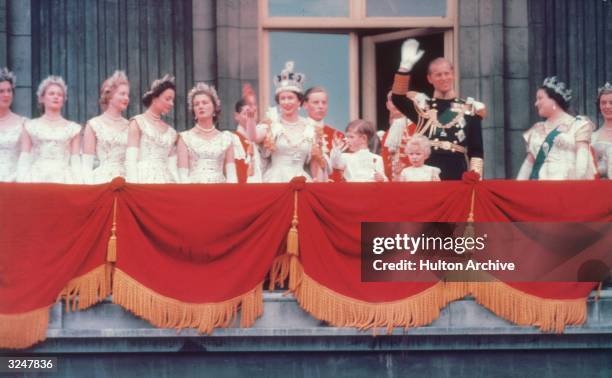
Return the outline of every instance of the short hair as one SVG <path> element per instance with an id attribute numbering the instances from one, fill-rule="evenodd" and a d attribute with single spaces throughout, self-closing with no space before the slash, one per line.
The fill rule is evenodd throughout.
<path id="1" fill-rule="evenodd" d="M 562 95 L 550 88 L 545 86 L 540 86 L 539 89 L 543 90 L 547 95 L 550 98 L 564 111 L 568 111 L 569 107 L 569 101 L 565 100 Z"/>
<path id="2" fill-rule="evenodd" d="M 346 128 L 346 132 L 353 131 L 358 134 L 365 135 L 367 140 L 370 151 L 377 151 L 380 143 L 378 136 L 376 132 L 376 126 L 372 122 L 365 120 L 361 119 L 357 119 L 352 121 L 348 124 Z"/>
<path id="3" fill-rule="evenodd" d="M 240 113 L 241 112 L 243 107 L 247 105 L 246 100 L 244 97 L 242 98 L 236 102 L 234 108 L 236 113 Z"/>
<path id="4" fill-rule="evenodd" d="M 0 82 L 4 82 L 5 81 L 10 83 L 12 89 L 16 88 L 16 75 L 12 72 L 6 67 L 0 69 Z"/>
<path id="5" fill-rule="evenodd" d="M 142 98 L 142 102 L 144 106 L 148 108 L 151 104 L 154 98 L 159 97 L 162 93 L 168 89 L 171 89 L 176 92 L 176 87 L 174 81 L 174 77 L 166 73 L 162 78 L 158 79 L 153 82 L 149 91 L 145 92 Z"/>
<path id="6" fill-rule="evenodd" d="M 279 101 L 279 95 L 284 92 L 289 92 L 294 93 L 297 97 L 300 104 L 301 105 L 303 104 L 304 100 L 304 94 L 301 93 L 296 91 L 290 90 L 288 91 L 282 91 L 276 94 L 274 98 L 275 98 L 275 101 L 278 105 Z"/>
<path id="7" fill-rule="evenodd" d="M 439 57 L 434 59 L 429 63 L 427 73 L 430 74 L 431 74 L 431 70 L 432 66 L 437 65 L 443 63 L 447 63 L 452 71 L 454 71 L 454 64 L 449 60 L 443 57 Z"/>
<path id="8" fill-rule="evenodd" d="M 599 87 L 598 93 L 596 107 L 596 108 L 601 114 L 601 110 L 600 105 L 602 96 L 610 94 L 612 94 L 612 86 L 607 81 L 606 84 L 600 88 Z"/>
<path id="9" fill-rule="evenodd" d="M 190 91 L 188 95 L 188 104 L 190 112 L 194 115 L 193 104 L 194 98 L 198 95 L 204 94 L 208 96 L 213 104 L 214 113 L 213 114 L 213 121 L 216 122 L 221 111 L 221 103 L 215 88 L 211 85 L 206 84 L 199 81 Z"/>
<path id="10" fill-rule="evenodd" d="M 99 104 L 103 111 L 107 110 L 110 100 L 115 92 L 119 86 L 124 85 L 129 86 L 129 82 L 125 72 L 117 70 L 109 77 L 104 81 L 100 89 L 100 93 Z"/>
<path id="11" fill-rule="evenodd" d="M 324 93 L 327 95 L 328 93 L 325 88 L 319 86 L 315 86 L 310 88 L 309 88 L 305 91 L 304 96 L 304 101 L 309 101 L 309 96 L 316 93 Z"/>
<path id="12" fill-rule="evenodd" d="M 56 85 L 62 89 L 64 96 L 64 101 L 66 101 L 68 96 L 67 95 L 67 87 L 62 77 L 53 75 L 50 75 L 41 82 L 38 87 L 36 94 L 37 94 L 38 104 L 39 110 L 44 113 L 44 106 L 41 101 L 48 87 L 52 85 Z"/>
<path id="13" fill-rule="evenodd" d="M 404 152 L 407 153 L 408 147 L 411 146 L 417 146 L 424 154 L 426 158 L 430 156 L 431 152 L 431 143 L 429 139 L 423 135 L 417 133 L 408 139 L 404 148 Z"/>

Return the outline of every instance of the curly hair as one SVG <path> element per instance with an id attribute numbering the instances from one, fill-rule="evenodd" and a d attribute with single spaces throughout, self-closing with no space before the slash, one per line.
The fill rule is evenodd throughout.
<path id="1" fill-rule="evenodd" d="M 64 101 L 66 101 L 68 97 L 67 88 L 66 84 L 62 77 L 53 75 L 50 75 L 39 84 L 36 94 L 37 94 L 39 109 L 40 111 L 44 111 L 44 106 L 42 103 L 42 99 L 48 87 L 52 85 L 56 85 L 62 89 L 64 96 Z"/>
<path id="2" fill-rule="evenodd" d="M 129 82 L 125 72 L 117 70 L 109 77 L 104 81 L 100 89 L 100 93 L 99 104 L 103 111 L 107 110 L 110 101 L 114 93 L 120 85 L 125 85 L 129 86 Z"/>
<path id="3" fill-rule="evenodd" d="M 188 101 L 189 111 L 194 115 L 193 103 L 195 96 L 202 94 L 206 95 L 210 98 L 214 108 L 213 121 L 216 122 L 221 112 L 221 102 L 214 86 L 210 85 L 200 82 L 198 82 L 190 91 L 188 94 Z"/>
<path id="4" fill-rule="evenodd" d="M 426 158 L 430 156 L 431 152 L 431 143 L 429 139 L 423 135 L 417 134 L 408 139 L 404 148 L 407 155 L 408 147 L 411 146 L 417 146 L 423 153 Z"/>
<path id="5" fill-rule="evenodd" d="M 142 98 L 142 102 L 144 106 L 148 108 L 151 104 L 154 98 L 159 97 L 162 93 L 168 89 L 173 89 L 171 90 L 176 91 L 176 87 L 174 81 L 174 77 L 166 73 L 162 78 L 158 79 L 153 82 L 149 91 L 145 92 Z"/>

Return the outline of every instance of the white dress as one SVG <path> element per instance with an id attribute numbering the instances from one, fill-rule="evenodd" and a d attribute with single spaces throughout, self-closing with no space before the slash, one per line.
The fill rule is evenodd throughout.
<path id="1" fill-rule="evenodd" d="M 427 165 L 422 165 L 424 166 L 418 167 L 411 166 L 404 168 L 401 172 L 400 177 L 400 181 L 405 182 L 423 182 L 440 181 L 439 176 L 441 172 L 439 168 Z"/>
<path id="2" fill-rule="evenodd" d="M 592 138 L 592 146 L 594 150 L 595 154 L 597 168 L 599 173 L 602 177 L 607 177 L 608 179 L 612 179 L 612 142 L 601 140 L 599 140 L 601 136 L 603 128 L 601 128 L 593 133 Z"/>
<path id="3" fill-rule="evenodd" d="M 561 132 L 554 140 L 552 148 L 547 148 L 548 152 L 539 173 L 539 180 L 565 180 L 593 178 L 595 173 L 595 168 L 592 159 L 588 158 L 587 172 L 576 172 L 577 142 L 584 142 L 591 143 L 592 125 L 588 119 L 582 117 L 568 118 L 568 121 L 557 128 Z M 527 145 L 527 152 L 537 159 L 540 148 L 543 144 L 547 135 L 543 122 L 539 122 L 523 134 L 524 139 Z"/>
<path id="4" fill-rule="evenodd" d="M 15 122 L 7 127 L 0 129 L 0 182 L 12 182 L 16 180 L 17 167 L 20 151 L 20 138 L 26 118 L 15 115 Z"/>
<path id="5" fill-rule="evenodd" d="M 176 180 L 170 169 L 169 156 L 173 150 L 177 137 L 177 132 L 170 126 L 163 132 L 158 131 L 142 114 L 134 117 L 141 132 L 139 152 L 139 157 L 137 166 L 138 176 L 137 183 L 174 183 Z"/>
<path id="6" fill-rule="evenodd" d="M 346 181 L 349 182 L 372 182 L 376 181 L 373 175 L 377 172 L 386 178 L 384 171 L 384 165 L 382 157 L 373 153 L 366 149 L 362 149 L 352 153 L 344 153 L 338 154 L 338 150 L 332 148 L 332 155 L 331 159 L 333 168 L 344 170 L 343 174 Z"/>
<path id="7" fill-rule="evenodd" d="M 234 138 L 232 133 L 225 131 L 220 132 L 210 139 L 207 140 L 196 134 L 195 128 L 181 133 L 181 137 L 187 148 L 189 155 L 189 183 L 225 183 L 224 166 L 226 154 L 228 148 L 234 148 L 233 143 Z"/>
<path id="8" fill-rule="evenodd" d="M 123 120 L 125 121 L 120 130 L 118 130 L 104 122 L 104 118 L 100 116 L 90 119 L 89 124 L 96 136 L 96 154 L 99 161 L 99 166 L 93 170 L 93 184 L 109 182 L 116 177 L 125 177 L 126 173 L 125 168 L 125 157 L 127 145 L 128 133 L 128 120 Z"/>
<path id="9" fill-rule="evenodd" d="M 304 126 L 303 132 L 298 134 L 292 133 L 289 129 L 296 126 L 288 126 L 279 121 L 271 123 L 270 130 L 275 146 L 275 151 L 269 152 L 270 162 L 263 176 L 263 181 L 269 183 L 285 183 L 290 181 L 295 177 L 304 176 L 307 181 L 311 181 L 311 175 L 305 171 L 305 167 L 310 161 L 312 145 L 315 139 L 315 131 L 314 126 L 301 117 L 298 122 Z"/>
<path id="10" fill-rule="evenodd" d="M 32 162 L 27 178 L 22 181 L 29 182 L 66 183 L 64 184 L 80 183 L 80 178 L 75 175 L 70 167 L 71 147 L 72 140 L 81 130 L 81 126 L 73 122 L 69 121 L 63 125 L 52 126 L 38 118 L 26 122 L 24 126 L 32 141 Z"/>

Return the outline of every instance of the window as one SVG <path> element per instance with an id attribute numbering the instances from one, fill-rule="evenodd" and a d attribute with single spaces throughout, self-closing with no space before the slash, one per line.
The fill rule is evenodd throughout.
<path id="1" fill-rule="evenodd" d="M 457 21 L 456 0 L 317 0 L 308 2 L 295 0 L 259 0 L 260 82 L 260 103 L 263 111 L 274 105 L 274 89 L 272 78 L 283 68 L 286 61 L 291 60 L 295 61 L 295 71 L 306 74 L 306 87 L 323 86 L 329 91 L 329 112 L 326 122 L 338 129 L 343 130 L 351 119 L 364 118 L 376 123 L 379 129 L 387 129 L 387 113 L 383 94 L 388 91 L 399 60 L 399 47 L 406 38 L 413 37 L 418 39 L 427 52 L 420 65 L 426 67 L 428 61 L 441 55 L 456 62 L 455 44 Z M 414 82 L 420 90 L 428 91 L 427 82 Z M 418 70 L 416 76 L 423 76 Z"/>

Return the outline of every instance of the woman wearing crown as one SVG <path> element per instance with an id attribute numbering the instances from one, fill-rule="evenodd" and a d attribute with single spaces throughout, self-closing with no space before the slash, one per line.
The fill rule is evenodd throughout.
<path id="1" fill-rule="evenodd" d="M 593 133 L 592 140 L 592 145 L 595 152 L 597 163 L 597 167 L 600 175 L 609 179 L 612 179 L 612 85 L 607 83 L 598 90 L 598 100 L 597 102 L 599 110 L 603 117 L 604 123 L 597 131 Z"/>
<path id="2" fill-rule="evenodd" d="M 27 119 L 11 111 L 11 107 L 13 100 L 13 92 L 15 87 L 16 79 L 15 75 L 5 67 L 0 70 L 0 182 L 11 182 L 16 180 L 17 164 L 20 151 L 20 138 L 23 130 L 23 126 Z"/>
<path id="3" fill-rule="evenodd" d="M 168 183 L 179 182 L 174 148 L 177 137 L 176 131 L 162 120 L 161 116 L 171 111 L 174 105 L 175 91 L 174 77 L 166 75 L 162 78 L 154 81 L 150 90 L 143 95 L 142 102 L 147 109 L 144 113 L 131 118 L 128 128 L 128 147 L 126 151 L 126 177 L 128 181 L 138 183 Z"/>
<path id="4" fill-rule="evenodd" d="M 543 85 L 537 90 L 535 106 L 540 116 L 545 118 L 545 122 L 538 122 L 523 135 L 527 145 L 527 155 L 517 177 L 520 180 L 571 180 L 592 179 L 596 176 L 594 166 L 590 151 L 590 143 L 593 124 L 585 117 L 571 115 L 567 113 L 572 91 L 554 77 L 544 79 Z"/>
<path id="5" fill-rule="evenodd" d="M 203 83 L 199 83 L 188 93 L 188 105 L 196 121 L 195 127 L 180 134 L 177 147 L 179 175 L 181 183 L 237 183 L 236 169 L 234 161 L 234 135 L 228 131 L 221 131 L 216 128 L 215 124 L 221 111 L 221 103 L 215 89 Z"/>
<path id="6" fill-rule="evenodd" d="M 263 157 L 270 157 L 270 162 L 263 176 L 263 181 L 272 183 L 277 182 L 289 182 L 293 177 L 304 176 L 310 182 L 312 176 L 306 170 L 307 165 L 311 173 L 321 169 L 320 161 L 323 155 L 316 147 L 316 132 L 313 124 L 305 119 L 299 116 L 299 110 L 304 100 L 303 93 L 304 74 L 293 72 L 293 62 L 287 62 L 284 70 L 275 79 L 275 100 L 279 107 L 280 115 L 276 115 L 276 111 L 270 111 L 267 119 L 257 126 L 256 137 L 256 142 L 263 145 Z"/>

